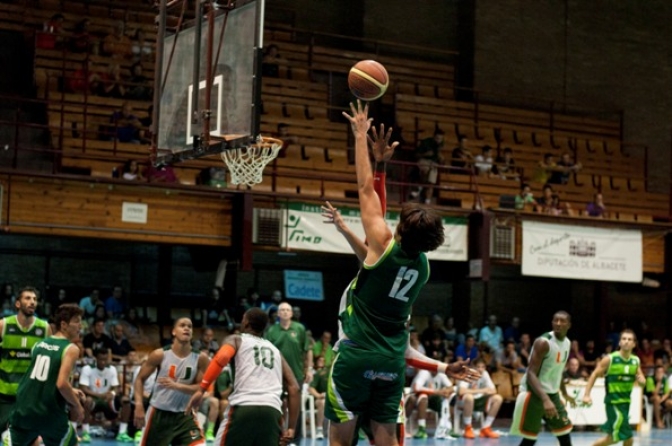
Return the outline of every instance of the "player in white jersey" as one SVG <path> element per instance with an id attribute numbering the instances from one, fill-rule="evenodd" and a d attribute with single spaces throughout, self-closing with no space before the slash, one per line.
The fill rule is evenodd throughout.
<path id="1" fill-rule="evenodd" d="M 134 383 L 134 397 L 135 401 L 134 420 L 135 426 L 139 429 L 146 425 L 140 444 L 144 446 L 194 446 L 205 445 L 205 440 L 195 415 L 192 411 L 186 412 L 191 395 L 197 390 L 209 361 L 207 354 L 192 351 L 191 343 L 193 330 L 192 321 L 188 318 L 180 318 L 175 323 L 172 330 L 173 342 L 169 347 L 154 350 L 142 366 Z M 158 367 L 159 371 L 146 415 L 143 404 L 144 384 Z"/>
<path id="2" fill-rule="evenodd" d="M 497 394 L 497 389 L 486 369 L 486 365 L 484 359 L 478 358 L 473 362 L 477 369 L 481 372 L 481 376 L 478 381 L 471 383 L 464 381 L 458 381 L 457 388 L 458 399 L 457 403 L 462 409 L 463 417 L 465 428 L 463 436 L 467 439 L 474 439 L 475 437 L 472 426 L 472 416 L 474 412 L 486 412 L 487 416 L 481 425 L 479 436 L 487 438 L 499 438 L 499 434 L 493 431 L 491 427 L 503 401 L 501 395 Z"/>
<path id="3" fill-rule="evenodd" d="M 439 415 L 439 420 L 434 437 L 437 439 L 447 439 L 452 428 L 450 420 L 450 398 L 455 392 L 455 387 L 448 377 L 444 374 L 439 374 L 435 372 L 430 372 L 426 370 L 420 370 L 414 378 L 411 386 L 413 402 L 417 405 L 418 415 L 418 430 L 413 438 L 426 439 L 428 436 L 426 432 L 426 415 L 428 407 Z"/>
<path id="4" fill-rule="evenodd" d="M 562 376 L 569 354 L 571 344 L 566 335 L 571 325 L 571 318 L 569 314 L 563 311 L 557 311 L 553 317 L 552 324 L 553 330 L 537 338 L 533 345 L 527 371 L 521 382 L 519 395 L 517 397 L 511 429 L 511 434 L 524 437 L 519 446 L 531 446 L 535 444 L 543 419 L 553 435 L 557 437 L 561 446 L 571 446 L 570 434 L 572 426 L 558 392 L 562 392 L 563 396 L 572 406 L 576 403 L 567 393 L 562 380 Z"/>
<path id="5" fill-rule="evenodd" d="M 208 367 L 199 388 L 192 397 L 187 409 L 199 407 L 206 391 L 217 378 L 225 366 L 230 363 L 233 377 L 233 391 L 229 397 L 229 407 L 218 430 L 215 442 L 220 446 L 261 446 L 285 444 L 294 437 L 294 432 L 298 417 L 300 404 L 299 385 L 291 369 L 278 350 L 273 344 L 263 338 L 263 333 L 268 321 L 267 313 L 258 308 L 251 308 L 244 314 L 241 324 L 241 334 L 228 336 Z M 283 384 L 288 394 L 288 428 L 281 434 L 282 416 L 282 400 Z"/>

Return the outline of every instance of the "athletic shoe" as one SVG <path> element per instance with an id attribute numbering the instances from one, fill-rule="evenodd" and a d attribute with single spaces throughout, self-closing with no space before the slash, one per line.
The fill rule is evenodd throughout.
<path id="1" fill-rule="evenodd" d="M 484 427 L 486 428 L 481 428 L 479 436 L 483 438 L 491 438 L 495 439 L 501 437 L 498 433 L 493 431 L 490 427 Z"/>
<path id="2" fill-rule="evenodd" d="M 117 442 L 128 443 L 133 443 L 134 441 L 135 440 L 131 437 L 125 432 L 121 433 L 120 433 L 116 436 L 116 440 Z"/>
<path id="3" fill-rule="evenodd" d="M 450 438 L 448 429 L 442 428 L 436 430 L 434 437 L 436 439 L 446 439 L 453 440 L 455 439 L 451 437 Z"/>
<path id="4" fill-rule="evenodd" d="M 208 442 L 214 442 L 215 440 L 216 439 L 214 434 L 213 431 L 206 431 L 205 438 L 207 443 Z"/>
<path id="5" fill-rule="evenodd" d="M 471 425 L 466 425 L 468 426 L 465 426 L 463 437 L 467 439 L 475 439 L 475 435 L 473 429 Z"/>
<path id="6" fill-rule="evenodd" d="M 82 432 L 79 442 L 84 443 L 91 443 L 91 438 L 89 432 Z"/>
<path id="7" fill-rule="evenodd" d="M 416 433 L 413 437 L 413 438 L 418 439 L 427 439 L 428 437 L 428 435 L 426 431 L 426 428 L 421 426 L 422 427 L 418 427 L 418 429 Z"/>
<path id="8" fill-rule="evenodd" d="M 316 432 L 316 439 L 324 439 L 324 435 L 323 430 L 324 429 L 318 428 Z"/>
<path id="9" fill-rule="evenodd" d="M 142 431 L 137 431 L 135 434 L 134 439 L 135 443 L 140 443 L 142 439 Z"/>

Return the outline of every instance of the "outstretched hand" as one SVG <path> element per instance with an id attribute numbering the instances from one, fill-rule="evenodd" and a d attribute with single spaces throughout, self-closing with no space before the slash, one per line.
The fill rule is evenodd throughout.
<path id="1" fill-rule="evenodd" d="M 326 204 L 321 207 L 322 211 L 322 215 L 326 220 L 323 222 L 329 224 L 334 224 L 339 232 L 344 232 L 347 227 L 340 213 L 337 208 L 334 208 L 332 204 L 328 200 L 324 203 Z"/>
<path id="2" fill-rule="evenodd" d="M 346 112 L 342 112 L 343 116 L 350 122 L 353 132 L 357 136 L 366 136 L 373 120 L 372 118 L 368 118 L 368 102 L 363 108 L 361 102 L 358 98 L 357 103 L 357 108 L 351 101 L 350 106 L 352 114 L 351 116 Z"/>
<path id="3" fill-rule="evenodd" d="M 475 382 L 481 377 L 481 373 L 476 369 L 469 367 L 470 360 L 458 360 L 448 365 L 446 371 L 446 375 L 456 380 L 462 380 L 468 382 Z"/>
<path id="4" fill-rule="evenodd" d="M 381 123 L 379 132 L 374 125 L 371 129 L 370 135 L 367 135 L 368 141 L 372 148 L 373 155 L 376 162 L 387 162 L 392 156 L 396 147 L 399 145 L 399 142 L 393 142 L 390 146 L 389 142 L 392 134 L 392 127 L 388 128 L 387 132 L 385 132 L 385 125 Z"/>

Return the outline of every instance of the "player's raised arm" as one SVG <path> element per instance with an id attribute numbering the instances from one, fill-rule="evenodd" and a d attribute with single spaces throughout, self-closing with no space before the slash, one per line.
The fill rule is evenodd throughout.
<path id="1" fill-rule="evenodd" d="M 135 409 L 134 414 L 134 425 L 139 429 L 144 426 L 145 418 L 145 412 L 143 403 L 144 387 L 143 387 L 146 380 L 155 372 L 162 362 L 164 354 L 162 349 L 156 349 L 148 356 L 146 361 L 142 364 L 134 384 Z"/>
<path id="2" fill-rule="evenodd" d="M 326 220 L 323 222 L 329 224 L 334 224 L 338 232 L 342 234 L 356 255 L 359 261 L 362 262 L 365 260 L 367 253 L 367 247 L 363 240 L 362 240 L 347 226 L 340 213 L 328 200 L 322 207 L 322 215 Z"/>
<path id="3" fill-rule="evenodd" d="M 355 158 L 360 207 L 363 225 L 369 247 L 367 258 L 367 263 L 373 264 L 384 252 L 393 235 L 384 219 L 379 196 L 374 189 L 374 181 L 368 152 L 367 135 L 372 120 L 368 118 L 368 105 L 363 106 L 359 100 L 356 107 L 351 103 L 352 116 L 344 112 L 344 116 L 350 121 L 355 138 Z"/>

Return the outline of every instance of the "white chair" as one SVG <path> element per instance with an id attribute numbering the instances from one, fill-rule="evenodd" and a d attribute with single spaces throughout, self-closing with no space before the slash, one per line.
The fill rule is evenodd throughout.
<path id="1" fill-rule="evenodd" d="M 461 415 L 462 417 L 463 408 L 460 402 L 459 397 L 456 397 L 453 413 L 453 428 L 454 432 L 461 435 L 463 433 L 462 430 Z M 473 421 L 482 420 L 483 418 L 483 412 L 478 411 L 474 411 L 472 415 Z"/>
<path id="2" fill-rule="evenodd" d="M 308 391 L 309 385 L 305 382 L 302 387 L 301 398 L 301 418 L 303 437 L 306 438 L 306 420 L 307 416 L 310 426 L 310 438 L 315 439 L 316 437 L 316 425 L 315 420 L 316 416 L 314 395 L 313 397 Z M 306 402 L 308 407 L 306 409 Z"/>

